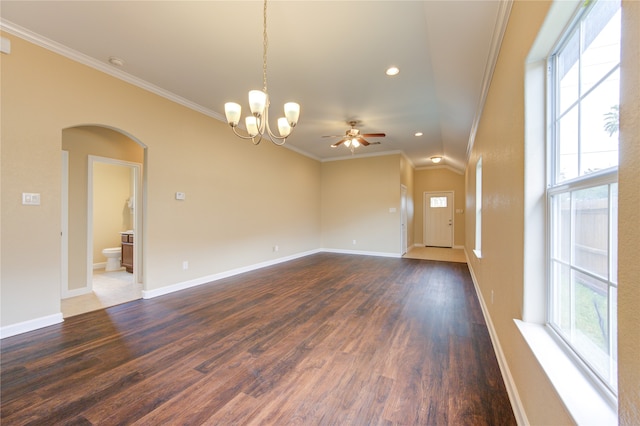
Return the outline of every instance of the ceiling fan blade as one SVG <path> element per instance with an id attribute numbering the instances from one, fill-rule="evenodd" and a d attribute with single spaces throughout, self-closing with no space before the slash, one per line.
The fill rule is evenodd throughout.
<path id="1" fill-rule="evenodd" d="M 384 137 L 387 135 L 384 133 L 369 133 L 367 134 L 363 134 L 360 136 L 369 137 Z"/>
<path id="2" fill-rule="evenodd" d="M 325 138 L 329 138 L 340 137 L 344 137 L 344 135 L 325 135 L 320 137 Z"/>
<path id="3" fill-rule="evenodd" d="M 371 144 L 361 136 L 357 138 L 358 142 L 362 145 L 365 146 L 367 146 Z"/>
<path id="4" fill-rule="evenodd" d="M 337 147 L 346 141 L 348 139 L 343 139 L 331 145 L 332 149 L 333 148 Z"/>

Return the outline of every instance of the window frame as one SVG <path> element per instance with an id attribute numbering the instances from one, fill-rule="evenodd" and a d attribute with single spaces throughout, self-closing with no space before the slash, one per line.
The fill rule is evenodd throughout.
<path id="1" fill-rule="evenodd" d="M 580 167 L 578 162 L 578 176 L 557 182 L 560 151 L 558 146 L 559 134 L 557 123 L 571 108 L 558 113 L 559 81 L 555 61 L 589 15 L 597 1 L 593 1 L 588 6 L 580 8 L 563 32 L 547 58 L 547 91 L 545 104 L 547 119 L 546 168 L 545 202 L 546 244 L 545 266 L 546 290 L 546 308 L 545 321 L 555 339 L 575 363 L 591 380 L 607 399 L 615 403 L 617 399 L 617 390 L 612 387 L 568 340 L 555 322 L 553 306 L 556 301 L 554 297 L 553 266 L 554 262 L 553 249 L 555 242 L 553 232 L 553 208 L 552 198 L 561 194 L 571 195 L 574 191 L 608 185 L 608 230 L 607 239 L 608 249 L 607 260 L 610 268 L 618 265 L 612 265 L 611 239 L 618 226 L 612 227 L 612 220 L 610 216 L 612 212 L 611 185 L 618 183 L 618 165 L 588 174 L 580 174 Z M 620 60 L 617 65 L 606 73 L 591 87 L 579 96 L 573 105 L 580 103 L 593 91 L 612 74 L 620 70 Z M 610 316 L 611 286 L 617 288 L 617 283 L 613 284 L 610 269 L 607 278 L 607 321 L 611 330 Z M 615 336 L 609 336 L 608 346 L 617 341 L 617 323 L 615 323 Z M 573 259 L 569 259 L 572 269 L 576 266 Z M 582 118 L 579 113 L 578 129 Z M 578 161 L 582 153 L 578 150 Z M 570 215 L 575 214 L 571 208 Z"/>

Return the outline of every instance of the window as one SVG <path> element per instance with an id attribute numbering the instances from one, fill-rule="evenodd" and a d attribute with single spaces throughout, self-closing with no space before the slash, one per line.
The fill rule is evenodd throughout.
<path id="1" fill-rule="evenodd" d="M 620 56 L 620 0 L 607 0 L 592 3 L 584 8 L 564 36 L 549 60 L 550 80 L 550 133 L 548 151 L 549 169 L 547 191 L 549 253 L 548 258 L 548 323 L 585 365 L 613 394 L 617 393 L 617 195 L 619 78 Z"/>
<path id="2" fill-rule="evenodd" d="M 474 251 L 475 255 L 479 258 L 481 257 L 481 241 L 482 219 L 482 157 L 480 157 L 476 164 L 476 193 L 475 216 L 476 220 L 475 239 L 475 247 Z"/>
<path id="3" fill-rule="evenodd" d="M 444 197 L 430 197 L 430 207 L 433 208 L 446 208 L 447 206 L 447 198 L 446 196 Z"/>

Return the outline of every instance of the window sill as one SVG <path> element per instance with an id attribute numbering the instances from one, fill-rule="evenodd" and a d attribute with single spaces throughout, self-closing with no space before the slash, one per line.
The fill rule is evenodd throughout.
<path id="1" fill-rule="evenodd" d="M 516 325 L 549 379 L 567 410 L 577 424 L 613 425 L 618 423 L 617 410 L 611 403 L 592 382 L 573 362 L 550 334 L 546 326 L 538 324 L 524 322 L 516 319 Z"/>

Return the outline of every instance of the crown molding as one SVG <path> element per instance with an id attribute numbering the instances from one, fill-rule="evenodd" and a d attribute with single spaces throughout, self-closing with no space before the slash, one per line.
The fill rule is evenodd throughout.
<path id="1" fill-rule="evenodd" d="M 110 65 L 45 37 L 3 18 L 0 18 L 0 30 L 74 61 L 126 82 L 156 95 L 222 122 L 226 124 L 226 118 L 219 113 L 123 71 Z M 487 63 L 491 63 L 490 72 L 486 71 L 483 86 L 482 105 L 484 103 L 499 50 L 500 45 L 511 6 L 512 0 L 505 0 L 500 2 L 501 6 L 497 21 L 504 20 L 501 31 L 495 31 L 492 40 L 492 54 Z M 418 168 L 406 153 L 401 150 L 386 151 L 375 153 L 357 154 L 331 158 L 321 158 L 307 152 L 291 144 L 285 144 L 284 147 L 313 160 L 321 162 L 327 162 L 399 154 L 405 158 L 414 170 L 420 170 L 425 168 Z M 475 129 L 481 113 L 477 113 L 472 134 L 475 137 Z M 467 148 L 467 161 L 471 147 Z M 450 168 L 457 173 L 462 173 L 458 170 Z M 472 144 L 473 136 L 470 141 L 470 147 Z"/>
<path id="2" fill-rule="evenodd" d="M 225 117 L 218 113 L 186 99 L 176 94 L 161 88 L 144 80 L 140 79 L 112 66 L 98 60 L 31 31 L 9 21 L 5 19 L 0 18 L 0 30 L 8 33 L 65 57 L 72 60 L 102 72 L 152 93 L 205 115 L 226 123 Z"/>
<path id="3" fill-rule="evenodd" d="M 456 168 L 449 165 L 434 165 L 432 166 L 427 166 L 419 167 L 414 170 L 419 171 L 426 171 L 438 169 L 445 169 L 453 172 L 460 175 L 464 175 L 464 171 L 462 171 Z"/>
<path id="4" fill-rule="evenodd" d="M 280 147 L 288 149 L 301 155 L 319 162 L 322 162 L 322 159 L 303 150 L 295 146 L 288 142 L 285 144 L 280 146 Z"/>
<path id="5" fill-rule="evenodd" d="M 513 0 L 500 0 L 496 19 L 496 23 L 492 36 L 489 54 L 487 60 L 481 88 L 481 94 L 473 121 L 467 146 L 466 153 L 466 162 L 468 163 L 474 144 L 477 130 L 482 114 L 491 83 L 499 55 L 501 46 L 507 26 L 513 2 Z"/>
<path id="6" fill-rule="evenodd" d="M 323 163 L 328 162 L 348 160 L 360 158 L 364 158 L 384 156 L 400 154 L 404 156 L 404 152 L 400 150 L 393 150 L 391 151 L 386 151 L 375 153 L 356 154 L 345 156 L 330 158 L 321 159 L 320 161 Z"/>
<path id="7" fill-rule="evenodd" d="M 415 164 L 413 162 L 409 156 L 408 157 L 404 151 L 401 151 L 401 156 L 406 160 L 413 170 L 417 169 L 416 168 Z"/>
<path id="8" fill-rule="evenodd" d="M 161 88 L 144 80 L 131 75 L 123 71 L 89 56 L 77 51 L 22 27 L 0 17 L 0 31 L 4 31 L 15 36 L 74 61 L 92 68 L 164 98 L 215 119 L 220 121 L 226 124 L 226 119 L 223 115 L 184 98 L 174 93 Z M 290 144 L 285 144 L 283 147 L 316 161 L 322 161 L 322 159 Z"/>

